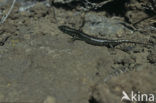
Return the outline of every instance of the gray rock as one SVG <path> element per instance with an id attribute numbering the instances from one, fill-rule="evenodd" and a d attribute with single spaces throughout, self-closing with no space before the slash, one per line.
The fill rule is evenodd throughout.
<path id="1" fill-rule="evenodd" d="M 42 0 L 41 2 L 38 0 L 30 0 L 26 1 L 22 0 L 23 1 L 18 1 L 22 4 L 21 5 L 19 9 L 19 11 L 22 11 L 20 12 L 28 10 L 33 7 L 39 2 L 49 7 L 50 5 L 48 0 Z"/>
<path id="2" fill-rule="evenodd" d="M 83 30 L 89 34 L 98 35 L 98 34 L 103 36 L 108 35 L 112 35 L 119 34 L 119 35 L 124 33 L 124 31 L 126 28 L 121 24 L 119 23 L 122 23 L 118 21 L 120 20 L 116 20 L 108 18 L 104 16 L 100 16 L 92 14 L 87 14 L 85 17 L 86 21 L 85 26 L 84 24 Z"/>
<path id="3" fill-rule="evenodd" d="M 52 2 L 57 3 L 64 3 L 62 4 L 66 3 L 69 3 L 73 1 L 76 1 L 74 0 L 55 0 Z"/>

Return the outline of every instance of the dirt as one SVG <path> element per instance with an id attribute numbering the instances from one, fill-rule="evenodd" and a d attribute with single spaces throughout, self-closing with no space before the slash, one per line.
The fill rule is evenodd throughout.
<path id="1" fill-rule="evenodd" d="M 72 42 L 70 36 L 62 32 L 58 28 L 59 25 L 67 25 L 74 28 L 79 29 L 82 25 L 84 21 L 83 17 L 89 17 L 85 15 L 104 16 L 108 18 L 112 21 L 113 17 L 120 22 L 124 22 L 125 18 L 129 20 L 130 23 L 134 23 L 149 16 L 149 14 L 140 9 L 139 10 L 140 4 L 134 4 L 135 0 L 127 8 L 129 9 L 123 18 L 123 14 L 117 17 L 116 16 L 112 16 L 105 11 L 90 11 L 84 13 L 75 9 L 68 10 L 63 7 L 54 6 L 48 7 L 40 3 L 38 3 L 27 11 L 19 12 L 19 5 L 15 6 L 12 12 L 4 23 L 0 25 L 0 39 L 1 43 L 0 50 L 0 102 L 20 102 L 43 103 L 121 103 L 122 91 L 129 93 L 132 91 L 144 93 L 152 93 L 156 94 L 156 83 L 155 79 L 156 75 L 156 45 L 150 46 L 126 44 L 120 45 L 114 48 L 108 48 L 104 46 L 96 46 L 88 44 L 82 41 L 78 41 Z M 138 31 L 134 32 L 126 27 L 119 29 L 115 35 L 100 35 L 98 29 L 101 33 L 101 26 L 96 28 L 94 36 L 99 36 L 113 39 L 114 38 L 135 40 L 147 43 L 156 43 L 156 35 L 155 18 L 149 18 L 151 19 L 146 19 L 135 25 Z M 86 18 L 88 24 L 81 29 L 88 34 L 91 30 L 88 26 L 94 27 L 91 20 Z M 111 34 L 117 29 L 111 29 Z M 117 25 L 116 22 L 111 24 L 112 25 Z M 125 103 L 131 103 L 130 101 Z"/>

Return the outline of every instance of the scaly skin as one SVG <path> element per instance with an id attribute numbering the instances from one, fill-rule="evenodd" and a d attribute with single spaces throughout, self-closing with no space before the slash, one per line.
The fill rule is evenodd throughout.
<path id="1" fill-rule="evenodd" d="M 146 45 L 150 45 L 152 44 L 147 44 L 139 42 L 132 41 L 128 40 L 113 40 L 102 38 L 94 37 L 86 34 L 78 30 L 76 30 L 67 26 L 62 25 L 62 26 L 57 27 L 63 32 L 73 37 L 74 38 L 78 38 L 80 40 L 84 41 L 89 44 L 91 44 L 97 46 L 105 46 L 109 48 L 112 47 L 114 47 L 120 44 L 125 43 L 141 44 Z"/>

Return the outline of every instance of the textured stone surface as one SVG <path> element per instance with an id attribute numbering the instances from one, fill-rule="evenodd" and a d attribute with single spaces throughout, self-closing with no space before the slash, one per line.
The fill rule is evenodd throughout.
<path id="1" fill-rule="evenodd" d="M 119 23 L 124 20 L 121 16 L 119 20 L 114 19 L 105 16 L 106 12 L 102 10 L 100 13 L 93 11 L 86 13 L 74 9 L 70 10 L 67 10 L 62 7 L 48 7 L 42 3 L 38 3 L 24 12 L 18 12 L 19 8 L 15 7 L 5 23 L 0 25 L 0 42 L 5 38 L 9 37 L 0 48 L 0 102 L 20 102 L 43 103 L 95 103 L 93 102 L 101 103 L 121 103 L 122 91 L 124 90 L 129 93 L 132 91 L 139 91 L 142 93 L 156 93 L 155 90 L 156 80 L 155 82 L 156 70 L 155 63 L 151 62 L 156 60 L 155 53 L 155 46 L 132 45 L 128 44 L 120 45 L 115 48 L 100 47 L 87 44 L 84 42 L 79 40 L 71 43 L 71 36 L 61 32 L 58 28 L 59 25 L 67 25 L 75 29 L 80 29 L 80 27 L 83 23 L 83 17 L 85 17 L 85 25 L 81 28 L 89 35 L 99 36 L 100 35 L 108 37 L 110 39 L 114 38 L 114 34 L 121 30 L 129 31 Z M 136 32 L 129 34 L 120 33 L 127 39 L 141 41 L 143 42 L 148 41 L 150 37 L 151 42 L 156 42 L 155 33 L 147 31 L 144 29 L 148 34 Z M 149 21 L 144 21 L 138 25 L 152 26 Z M 129 48 L 126 52 L 121 48 Z M 109 34 L 107 35 L 101 35 L 103 34 Z"/>
<path id="2" fill-rule="evenodd" d="M 110 35 L 123 35 L 125 33 L 125 29 L 128 29 L 126 28 L 122 25 L 121 24 L 122 21 L 120 21 L 116 19 L 116 20 L 112 18 L 108 18 L 104 16 L 97 15 L 94 13 L 95 14 L 91 13 L 93 14 L 87 14 L 85 17 L 86 22 L 85 23 L 84 27 L 83 28 L 85 32 L 86 30 L 88 34 L 95 35 L 99 35 L 103 36 Z M 127 31 L 128 33 L 128 30 Z"/>

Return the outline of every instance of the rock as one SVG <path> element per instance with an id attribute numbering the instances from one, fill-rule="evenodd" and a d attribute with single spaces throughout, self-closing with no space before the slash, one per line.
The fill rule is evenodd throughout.
<path id="1" fill-rule="evenodd" d="M 75 0 L 51 0 L 55 3 L 63 3 L 61 4 L 69 3 L 73 1 L 77 1 Z"/>
<path id="2" fill-rule="evenodd" d="M 97 35 L 106 36 L 110 35 L 108 36 L 112 35 L 111 36 L 116 34 L 119 35 L 123 35 L 124 31 L 124 29 L 126 29 L 123 25 L 119 23 L 119 20 L 117 20 L 105 17 L 106 16 L 102 16 L 96 15 L 92 13 L 93 14 L 88 14 L 85 16 L 85 20 L 86 20 L 85 24 L 83 28 L 84 32 L 85 30 L 87 34 L 91 34 L 95 35 L 95 34 Z"/>
<path id="3" fill-rule="evenodd" d="M 56 103 L 56 101 L 54 97 L 48 96 L 44 102 L 42 103 Z"/>

